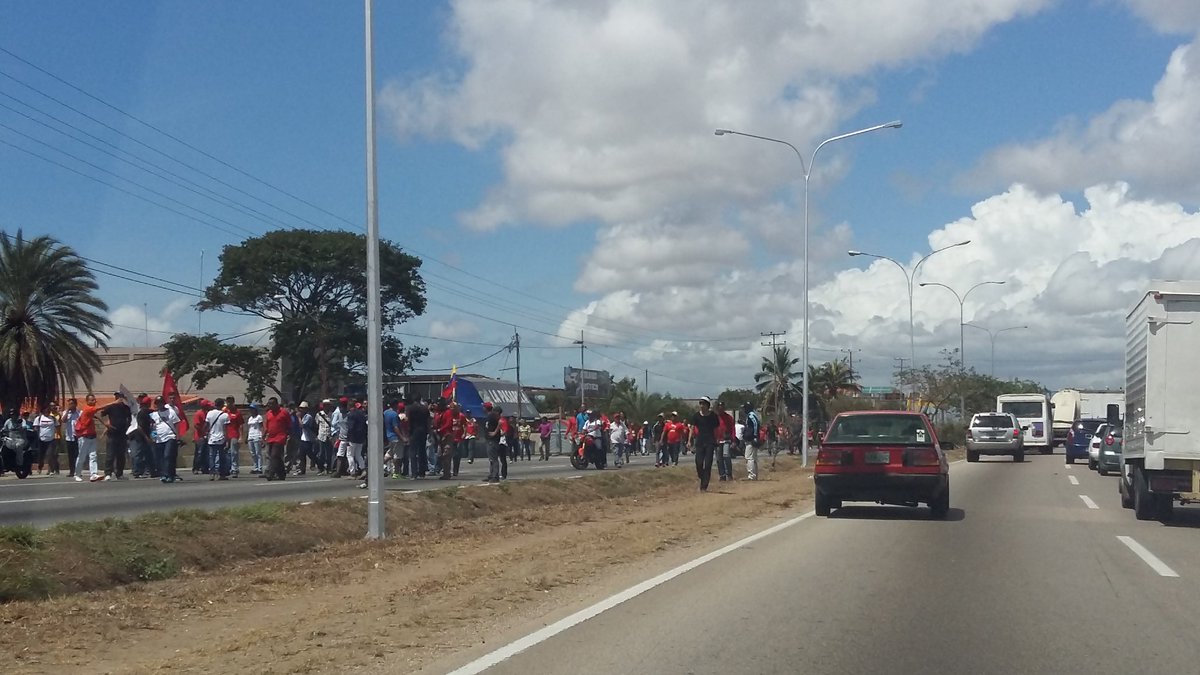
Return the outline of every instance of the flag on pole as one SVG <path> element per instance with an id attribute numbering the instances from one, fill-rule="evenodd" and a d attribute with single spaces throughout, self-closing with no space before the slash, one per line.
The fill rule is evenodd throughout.
<path id="1" fill-rule="evenodd" d="M 442 391 L 440 396 L 444 399 L 455 400 L 456 387 L 457 383 L 456 366 L 453 365 L 449 381 Z"/>
<path id="2" fill-rule="evenodd" d="M 186 416 L 183 411 L 181 398 L 175 381 L 172 375 L 168 369 L 164 369 L 163 373 L 164 379 L 162 395 L 165 400 L 174 407 L 180 418 L 177 433 L 181 435 L 188 431 L 189 425 Z"/>

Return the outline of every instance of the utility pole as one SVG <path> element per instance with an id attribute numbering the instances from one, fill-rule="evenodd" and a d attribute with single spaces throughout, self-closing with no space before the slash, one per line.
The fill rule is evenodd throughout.
<path id="1" fill-rule="evenodd" d="M 584 333 L 581 328 L 580 335 L 580 339 L 574 343 L 580 346 L 580 362 L 579 383 L 580 405 L 581 408 L 586 408 L 585 402 L 584 367 L 584 348 L 585 350 Z"/>
<path id="2" fill-rule="evenodd" d="M 368 488 L 368 539 L 382 539 L 386 536 L 385 513 L 385 498 L 382 469 L 384 436 L 382 394 L 382 375 L 380 255 L 377 190 L 376 135 L 374 91 L 373 0 L 364 0 L 365 34 L 364 38 L 365 66 L 366 150 L 366 230 L 367 378 L 368 434 L 367 444 L 369 473 L 366 480 Z"/>
<path id="3" fill-rule="evenodd" d="M 766 338 L 770 338 L 770 343 L 765 342 L 759 343 L 763 346 L 770 346 L 773 352 L 777 346 L 782 346 L 786 344 L 786 341 L 777 341 L 777 338 L 786 334 L 786 331 L 780 332 L 775 332 L 771 331 L 769 332 L 760 332 L 760 336 Z"/>
<path id="4" fill-rule="evenodd" d="M 839 350 L 848 354 L 848 366 L 853 376 L 854 371 L 853 366 L 853 353 L 856 351 L 861 351 L 861 349 L 843 348 Z"/>
<path id="5" fill-rule="evenodd" d="M 520 349 L 520 337 L 514 326 L 514 337 L 509 349 L 515 349 L 516 357 L 516 383 L 518 388 L 517 397 L 517 420 L 523 419 L 522 410 L 522 403 L 521 372 Z"/>
<path id="6" fill-rule="evenodd" d="M 648 377 L 648 369 L 644 369 L 644 391 L 647 395 L 649 394 Z"/>

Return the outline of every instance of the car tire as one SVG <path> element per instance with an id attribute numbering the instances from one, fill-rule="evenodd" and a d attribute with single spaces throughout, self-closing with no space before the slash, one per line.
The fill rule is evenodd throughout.
<path id="1" fill-rule="evenodd" d="M 1046 455 L 1052 453 L 1052 448 L 1048 447 L 1044 447 L 1039 450 L 1040 454 Z"/>
<path id="2" fill-rule="evenodd" d="M 1140 467 L 1135 466 L 1133 470 L 1133 507 L 1135 519 L 1145 521 L 1153 520 L 1156 514 L 1154 495 L 1149 490 Z"/>
<path id="3" fill-rule="evenodd" d="M 815 505 L 814 507 L 815 515 L 822 517 L 828 517 L 833 507 L 834 500 L 829 496 L 817 490 L 815 494 Z"/>
<path id="4" fill-rule="evenodd" d="M 1075 458 L 1074 458 L 1067 454 L 1066 458 L 1065 463 L 1069 465 L 1073 465 L 1075 462 Z"/>
<path id="5" fill-rule="evenodd" d="M 1091 470 L 1097 470 L 1098 466 L 1096 461 L 1089 459 L 1087 463 L 1088 469 Z"/>
<path id="6" fill-rule="evenodd" d="M 1019 463 L 1024 461 L 1024 450 L 1018 450 L 1013 456 L 1013 461 Z"/>
<path id="7" fill-rule="evenodd" d="M 1126 509 L 1133 509 L 1134 505 L 1133 496 L 1131 492 L 1130 487 L 1125 479 L 1123 470 L 1118 473 L 1119 477 L 1118 490 L 1120 497 L 1121 506 Z"/>
<path id="8" fill-rule="evenodd" d="M 929 503 L 931 515 L 934 519 L 943 520 L 948 516 L 950 505 L 950 493 L 948 483 L 943 491 Z"/>
<path id="9" fill-rule="evenodd" d="M 967 450 L 967 461 L 971 463 L 978 462 L 980 457 L 979 452 Z"/>

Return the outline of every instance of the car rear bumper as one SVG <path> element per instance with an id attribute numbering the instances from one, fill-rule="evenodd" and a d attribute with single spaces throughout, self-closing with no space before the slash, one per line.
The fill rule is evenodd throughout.
<path id="1" fill-rule="evenodd" d="M 1009 439 L 1005 440 L 967 440 L 966 444 L 968 451 L 975 452 L 984 455 L 1008 455 L 1013 454 L 1019 450 L 1022 446 L 1021 441 L 1014 439 Z"/>
<path id="2" fill-rule="evenodd" d="M 847 501 L 927 502 L 942 493 L 948 487 L 948 476 L 936 474 L 916 475 L 876 474 L 829 474 L 814 476 L 815 488 L 831 498 Z"/>
<path id="3" fill-rule="evenodd" d="M 1106 470 L 1118 471 L 1121 467 L 1121 457 L 1118 455 L 1107 455 L 1101 451 L 1097 460 L 1097 466 Z"/>
<path id="4" fill-rule="evenodd" d="M 1089 452 L 1089 446 L 1077 446 L 1069 444 L 1064 447 L 1066 458 L 1075 459 L 1086 459 L 1090 457 Z"/>

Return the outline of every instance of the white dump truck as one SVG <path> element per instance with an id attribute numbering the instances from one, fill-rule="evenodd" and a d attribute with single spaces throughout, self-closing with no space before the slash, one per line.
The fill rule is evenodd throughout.
<path id="1" fill-rule="evenodd" d="M 1169 520 L 1175 503 L 1200 502 L 1200 384 L 1196 376 L 1200 361 L 1200 281 L 1156 281 L 1127 316 L 1125 415 L 1122 477 L 1119 484 L 1122 506 L 1133 509 L 1139 520 Z"/>

